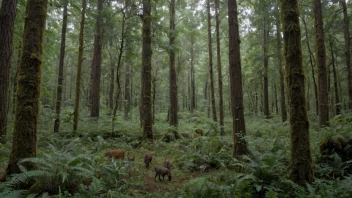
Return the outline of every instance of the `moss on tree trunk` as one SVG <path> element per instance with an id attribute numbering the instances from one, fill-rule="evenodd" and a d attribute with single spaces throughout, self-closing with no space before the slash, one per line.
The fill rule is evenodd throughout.
<path id="1" fill-rule="evenodd" d="M 25 23 L 23 38 L 23 45 L 20 68 L 18 68 L 17 83 L 17 92 L 15 116 L 13 142 L 8 166 L 6 172 L 7 175 L 20 172 L 18 165 L 17 166 L 18 161 L 25 158 L 36 157 L 37 151 L 37 129 L 39 109 L 40 104 L 39 100 L 40 96 L 41 72 L 43 49 L 43 35 L 45 27 L 47 8 L 47 0 L 28 0 L 27 3 Z"/>
<path id="2" fill-rule="evenodd" d="M 14 23 L 16 15 L 16 10 L 17 0 L 9 0 L 5 1 L 2 1 L 0 12 L 0 142 L 5 142 L 6 129 L 7 123 L 8 101 L 8 94 L 10 67 L 10 62 L 12 51 L 13 35 L 14 27 Z"/>
<path id="3" fill-rule="evenodd" d="M 233 148 L 233 157 L 250 154 L 249 153 L 246 142 L 244 138 L 246 133 L 244 115 L 243 102 L 242 79 L 241 65 L 240 50 L 240 45 L 239 28 L 238 19 L 237 2 L 232 0 L 228 0 L 228 9 L 229 41 L 229 68 L 230 72 L 231 94 L 231 108 L 233 120 L 233 139 L 234 143 Z"/>
<path id="4" fill-rule="evenodd" d="M 290 178 L 299 185 L 304 185 L 313 181 L 314 177 L 312 163 L 312 158 L 310 145 L 309 128 L 309 124 L 307 116 L 305 93 L 305 79 L 303 71 L 302 60 L 301 37 L 299 18 L 298 5 L 297 0 L 281 0 L 281 17 L 284 34 L 284 43 L 286 67 L 287 85 L 289 105 L 290 119 L 291 150 L 291 163 Z"/>
<path id="5" fill-rule="evenodd" d="M 143 105 L 141 109 L 143 113 L 142 114 L 142 122 L 144 137 L 149 139 L 153 139 L 152 120 L 152 100 L 151 90 L 152 76 L 151 71 L 152 73 L 151 59 L 152 55 L 151 44 L 151 4 L 150 0 L 143 0 L 143 27 L 142 34 L 143 38 L 142 55 L 142 96 L 141 94 L 142 101 L 141 105 Z"/>

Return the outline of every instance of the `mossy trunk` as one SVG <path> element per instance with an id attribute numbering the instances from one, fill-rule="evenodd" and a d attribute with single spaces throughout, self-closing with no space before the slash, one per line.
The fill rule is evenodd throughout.
<path id="1" fill-rule="evenodd" d="M 169 90 L 170 98 L 170 126 L 174 126 L 177 127 L 178 123 L 178 119 L 177 115 L 178 109 L 177 86 L 177 81 L 175 63 L 175 45 L 174 47 L 176 35 L 175 32 L 175 0 L 171 0 L 170 5 L 170 24 L 169 41 L 169 45 L 170 45 L 169 49 L 170 69 L 170 86 Z"/>
<path id="2" fill-rule="evenodd" d="M 334 83 L 334 87 L 335 105 L 335 114 L 337 115 L 341 113 L 341 105 L 340 101 L 338 85 L 337 72 L 335 63 L 335 59 L 333 47 L 333 44 L 331 35 L 329 35 L 329 40 L 332 63 L 333 71 Z"/>
<path id="3" fill-rule="evenodd" d="M 207 10 L 208 20 L 207 18 L 208 25 L 207 30 L 208 28 L 208 42 L 209 66 L 210 84 L 211 103 L 212 116 L 213 120 L 213 121 L 217 122 L 217 118 L 215 102 L 215 93 L 214 82 L 213 65 L 213 61 L 212 44 L 211 21 L 210 4 L 210 0 L 207 0 Z"/>
<path id="4" fill-rule="evenodd" d="M 143 89 L 141 97 L 142 99 L 142 117 L 143 121 L 142 122 L 144 137 L 148 139 L 153 139 L 152 120 L 152 96 L 151 92 L 152 76 L 152 70 L 151 59 L 152 55 L 151 44 L 151 0 L 143 0 L 143 21 L 142 34 L 143 38 L 142 55 L 142 79 Z"/>
<path id="5" fill-rule="evenodd" d="M 278 16 L 277 14 L 276 21 L 276 28 L 277 32 L 276 33 L 277 47 L 278 67 L 280 78 L 280 105 L 282 122 L 285 122 L 287 119 L 286 99 L 285 88 L 285 84 L 283 68 L 282 63 L 282 39 L 281 34 L 280 17 L 279 10 L 277 10 Z"/>
<path id="6" fill-rule="evenodd" d="M 217 50 L 217 62 L 218 76 L 219 96 L 219 114 L 220 132 L 223 136 L 224 132 L 224 116 L 223 97 L 223 90 L 222 71 L 221 57 L 220 42 L 220 21 L 219 17 L 220 13 L 220 4 L 219 0 L 215 0 L 216 16 L 216 30 Z"/>
<path id="7" fill-rule="evenodd" d="M 349 19 L 347 11 L 346 1 L 344 0 L 340 0 L 343 10 L 344 24 L 344 32 L 345 50 L 347 72 L 347 76 L 348 80 L 347 79 L 348 86 L 347 84 L 349 99 L 348 105 L 351 110 L 352 106 L 352 74 L 351 63 L 351 59 L 350 42 L 351 44 L 350 36 L 349 23 Z"/>
<path id="8" fill-rule="evenodd" d="M 56 117 L 54 125 L 54 132 L 59 132 L 60 124 L 60 117 L 62 97 L 63 77 L 64 65 L 65 49 L 66 37 L 67 17 L 68 4 L 68 0 L 65 0 L 64 2 L 63 19 L 62 27 L 61 40 L 60 54 L 59 63 L 59 69 L 58 80 L 56 98 Z"/>
<path id="9" fill-rule="evenodd" d="M 310 145 L 309 128 L 309 124 L 307 116 L 305 92 L 305 79 L 303 69 L 302 60 L 301 37 L 299 18 L 298 4 L 297 0 L 281 0 L 281 18 L 284 35 L 284 45 L 285 53 L 284 51 L 286 65 L 287 87 L 289 104 L 290 120 L 291 150 L 291 167 L 289 176 L 296 183 L 303 186 L 308 182 L 309 183 L 313 182 L 314 178 L 312 163 L 312 157 Z"/>
<path id="10" fill-rule="evenodd" d="M 7 123 L 8 101 L 9 76 L 10 74 L 10 63 L 12 51 L 14 24 L 16 13 L 17 0 L 6 0 L 2 2 L 0 12 L 0 142 L 4 143 L 5 139 Z"/>
<path id="11" fill-rule="evenodd" d="M 76 132 L 78 127 L 79 109 L 80 97 L 81 77 L 82 63 L 83 59 L 84 39 L 84 33 L 85 17 L 86 9 L 87 5 L 86 0 L 82 0 L 82 5 L 81 20 L 80 25 L 81 23 L 80 29 L 79 40 L 79 44 L 78 63 L 76 77 L 76 82 L 75 99 L 74 116 L 73 131 Z"/>
<path id="12" fill-rule="evenodd" d="M 243 102 L 242 79 L 241 65 L 240 48 L 240 43 L 239 30 L 238 17 L 237 4 L 236 0 L 228 0 L 228 14 L 229 36 L 229 66 L 231 89 L 231 109 L 233 121 L 233 139 L 234 143 L 233 148 L 233 157 L 250 154 L 247 145 L 247 144 L 244 138 L 246 133 L 244 115 Z"/>
<path id="13" fill-rule="evenodd" d="M 270 118 L 269 101 L 269 95 L 268 91 L 269 87 L 268 82 L 268 69 L 269 57 L 268 53 L 269 43 L 269 28 L 266 20 L 267 20 L 265 16 L 264 18 L 263 37 L 263 44 L 264 62 L 263 83 L 263 96 L 264 114 L 267 120 L 268 119 Z"/>
<path id="14" fill-rule="evenodd" d="M 322 15 L 321 0 L 314 0 L 315 23 L 316 43 L 316 56 L 318 72 L 318 87 L 319 109 L 319 126 L 329 126 L 329 109 L 328 82 L 326 62 L 326 53 L 324 39 L 324 33 Z"/>
<path id="15" fill-rule="evenodd" d="M 39 115 L 41 75 L 41 70 L 43 51 L 43 38 L 45 27 L 47 8 L 47 0 L 28 0 L 27 2 L 25 24 L 23 38 L 23 46 L 20 66 L 18 69 L 16 99 L 16 104 L 13 139 L 9 162 L 6 172 L 7 175 L 21 172 L 17 164 L 20 160 L 25 158 L 36 157 L 37 153 L 37 128 Z"/>
<path id="16" fill-rule="evenodd" d="M 91 117 L 95 117 L 97 118 L 99 117 L 100 107 L 100 85 L 101 73 L 102 51 L 102 14 L 103 0 L 98 0 L 97 13 L 98 11 L 96 22 L 96 26 L 94 38 L 94 53 L 91 68 L 91 90 L 90 94 L 91 98 L 90 97 L 91 105 Z"/>

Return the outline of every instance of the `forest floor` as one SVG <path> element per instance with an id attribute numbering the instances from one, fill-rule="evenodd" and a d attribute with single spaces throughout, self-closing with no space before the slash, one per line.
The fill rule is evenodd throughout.
<path id="1" fill-rule="evenodd" d="M 38 157 L 44 160 L 48 165 L 45 170 L 51 172 L 54 168 L 58 173 L 57 178 L 62 180 L 65 174 L 72 175 L 73 180 L 83 175 L 76 170 L 90 169 L 93 177 L 97 178 L 100 182 L 96 183 L 98 190 L 78 191 L 82 198 L 93 193 L 100 197 L 252 197 L 275 197 L 282 195 L 294 197 L 298 194 L 304 194 L 305 190 L 294 184 L 288 178 L 290 155 L 289 125 L 288 121 L 282 123 L 279 115 L 268 120 L 253 114 L 246 114 L 246 140 L 253 155 L 242 161 L 231 157 L 232 153 L 232 124 L 229 115 L 225 120 L 225 136 L 220 136 L 217 125 L 207 117 L 201 114 L 180 113 L 178 132 L 184 136 L 177 141 L 173 135 L 174 129 L 170 128 L 165 120 L 166 114 L 157 114 L 155 124 L 153 128 L 155 139 L 153 143 L 141 140 L 141 131 L 137 116 L 128 121 L 123 120 L 122 115 L 119 116 L 115 125 L 115 132 L 111 134 L 111 120 L 108 114 L 102 116 L 98 121 L 88 118 L 81 118 L 79 133 L 73 135 L 70 129 L 72 125 L 70 114 L 62 115 L 61 133 L 55 135 L 47 128 L 53 128 L 51 112 L 42 112 L 38 135 Z M 320 156 L 319 147 L 324 138 L 334 135 L 350 136 L 352 115 L 347 114 L 332 118 L 330 127 L 320 129 L 317 125 L 317 119 L 316 115 L 310 115 L 310 131 L 313 162 L 317 183 L 311 185 L 312 190 L 306 197 L 325 197 L 331 194 L 332 189 L 335 197 L 352 197 L 352 190 L 348 190 L 352 184 L 352 178 L 347 177 L 340 162 L 339 158 L 335 156 L 334 164 L 327 166 L 319 164 Z M 168 181 L 167 175 L 164 181 L 155 180 L 155 167 L 162 165 L 165 159 L 169 160 L 172 165 L 171 170 L 172 180 Z M 0 144 L 0 175 L 5 171 L 11 147 L 11 140 L 5 144 Z M 116 149 L 125 149 L 125 160 L 110 160 L 104 156 L 104 152 Z M 152 162 L 147 169 L 144 163 L 145 153 L 154 153 Z M 202 129 L 204 137 L 194 138 L 195 129 Z M 127 152 L 135 156 L 135 161 L 131 162 L 127 161 Z M 8 138 L 10 140 L 12 131 L 10 126 Z M 234 167 L 240 167 L 241 171 L 237 173 Z"/>

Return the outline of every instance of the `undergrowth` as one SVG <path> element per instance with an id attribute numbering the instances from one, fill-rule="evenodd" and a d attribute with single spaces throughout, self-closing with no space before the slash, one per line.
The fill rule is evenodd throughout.
<path id="1" fill-rule="evenodd" d="M 10 176 L 5 183 L 0 183 L 0 197 L 138 197 L 266 197 L 270 198 L 281 197 L 352 197 L 352 190 L 351 161 L 342 162 L 337 155 L 332 156 L 333 160 L 329 163 L 320 163 L 319 145 L 325 138 L 337 135 L 349 138 L 352 127 L 352 114 L 347 114 L 336 116 L 330 121 L 330 126 L 322 129 L 318 128 L 316 115 L 309 115 L 310 121 L 310 134 L 315 178 L 314 182 L 303 187 L 297 185 L 288 178 L 290 166 L 290 146 L 289 121 L 281 123 L 279 115 L 268 120 L 253 114 L 246 117 L 247 133 L 245 137 L 252 155 L 239 158 L 232 158 L 232 147 L 231 120 L 229 116 L 225 120 L 225 136 L 220 136 L 219 126 L 199 111 L 192 114 L 184 112 L 179 115 L 179 125 L 177 132 L 182 136 L 165 140 L 165 135 L 176 130 L 168 126 L 165 113 L 156 115 L 156 122 L 154 126 L 155 139 L 153 143 L 142 140 L 142 133 L 136 112 L 132 112 L 132 120 L 125 121 L 122 115 L 118 115 L 113 132 L 109 112 L 103 112 L 103 116 L 97 120 L 86 117 L 81 118 L 77 135 L 71 132 L 72 118 L 70 111 L 65 111 L 60 133 L 54 134 L 49 129 L 53 128 L 51 122 L 53 115 L 50 110 L 44 109 L 42 113 L 45 117 L 41 119 L 38 135 L 38 158 L 31 158 L 20 161 L 22 173 Z M 154 167 L 163 163 L 164 159 L 169 159 L 172 165 L 172 181 L 154 182 Z M 136 160 L 131 162 L 126 160 L 108 160 L 103 154 L 110 149 L 122 149 L 136 155 Z M 5 144 L 0 144 L 0 174 L 4 172 L 10 151 L 11 140 Z M 152 167 L 146 170 L 143 160 L 144 153 L 153 153 Z M 194 139 L 196 129 L 202 129 L 203 136 Z M 34 169 L 27 170 L 25 163 L 35 164 Z M 22 189 L 23 184 L 30 184 L 29 188 Z M 11 130 L 6 139 L 11 139 Z"/>

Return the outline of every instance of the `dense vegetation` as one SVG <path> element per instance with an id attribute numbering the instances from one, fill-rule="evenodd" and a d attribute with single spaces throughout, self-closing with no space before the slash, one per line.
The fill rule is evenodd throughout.
<path id="1" fill-rule="evenodd" d="M 349 29 L 352 3 L 344 0 L 263 0 L 259 1 L 183 0 L 81 0 L 0 0 L 0 197 L 273 197 L 352 197 L 352 82 Z M 155 179 L 155 167 L 163 165 L 166 158 L 171 164 L 171 181 Z M 125 152 L 124 159 L 110 159 L 106 152 L 122 148 Z M 154 157 L 149 168 L 145 167 L 145 156 L 149 152 Z M 127 156 L 136 156 L 130 161 Z"/>

